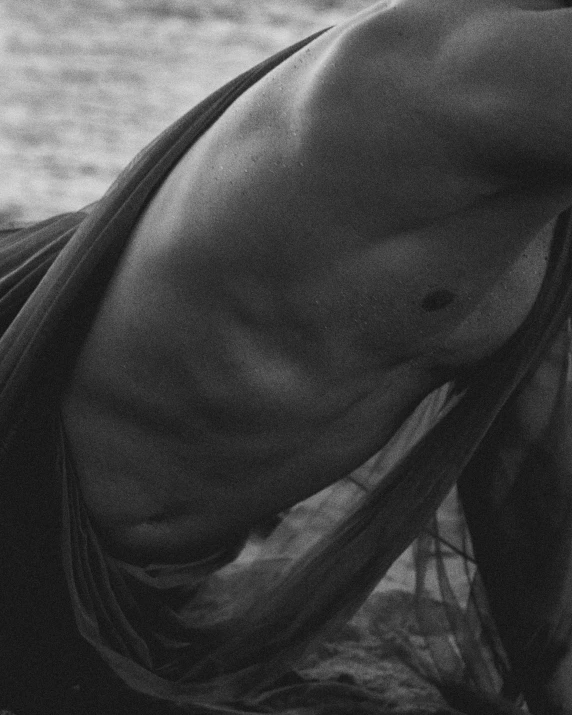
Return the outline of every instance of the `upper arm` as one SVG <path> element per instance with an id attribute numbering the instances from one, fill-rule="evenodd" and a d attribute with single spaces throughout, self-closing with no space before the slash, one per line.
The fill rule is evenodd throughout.
<path id="1" fill-rule="evenodd" d="M 572 184 L 572 8 L 540 11 L 495 11 L 471 19 L 450 36 L 443 46 L 439 64 L 440 76 L 437 80 L 456 95 L 452 101 L 474 142 L 475 147 L 492 166 L 526 179 L 549 179 Z"/>

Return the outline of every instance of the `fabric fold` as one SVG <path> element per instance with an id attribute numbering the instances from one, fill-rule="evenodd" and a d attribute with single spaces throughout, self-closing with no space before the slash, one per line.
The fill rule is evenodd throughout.
<path id="1" fill-rule="evenodd" d="M 240 554 L 218 554 L 210 562 L 166 568 L 156 564 L 142 570 L 107 556 L 89 524 L 65 450 L 65 436 L 59 433 L 59 462 L 55 474 L 61 480 L 62 498 L 62 559 L 78 630 L 132 690 L 173 703 L 192 705 L 194 712 L 238 712 L 249 703 L 262 702 L 284 675 L 298 667 L 313 649 L 349 624 L 397 559 L 417 538 L 433 531 L 433 544 L 441 543 L 432 517 L 460 478 L 474 490 L 480 477 L 472 461 L 518 387 L 537 365 L 572 310 L 572 236 L 569 210 L 558 220 L 545 280 L 535 305 L 521 328 L 495 355 L 472 368 L 453 386 L 438 391 L 430 420 L 415 412 L 404 456 L 378 463 L 371 483 L 362 483 L 363 471 L 348 478 L 361 496 L 310 549 L 290 560 L 284 549 L 254 560 L 245 579 Z M 24 229 L 0 231 L 0 453 L 2 476 L 7 487 L 19 476 L 9 457 L 14 440 L 20 438 L 39 399 L 57 423 L 59 393 L 138 217 L 164 178 L 193 143 L 248 87 L 318 36 L 320 32 L 267 60 L 214 93 L 162 134 L 129 166 L 102 200 L 88 210 L 51 219 Z M 487 692 L 502 687 L 497 678 L 510 678 L 510 665 L 480 658 L 485 608 L 476 586 L 467 604 L 460 604 L 449 589 L 443 553 L 434 552 L 450 632 L 460 632 L 456 657 L 444 647 L 444 640 L 433 639 L 433 656 L 446 663 L 447 677 L 466 678 Z M 214 592 L 230 594 L 226 602 L 216 603 L 226 619 L 209 621 Z M 492 626 L 487 636 L 494 651 L 500 649 Z M 466 582 L 476 584 L 474 572 L 467 567 Z M 427 567 L 421 556 L 416 563 L 420 574 Z M 174 607 L 156 597 L 172 595 Z M 428 603 L 420 585 L 418 604 Z M 229 590 L 217 590 L 224 580 Z"/>

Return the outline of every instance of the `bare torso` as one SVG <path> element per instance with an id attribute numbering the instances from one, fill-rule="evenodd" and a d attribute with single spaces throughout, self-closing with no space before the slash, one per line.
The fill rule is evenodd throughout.
<path id="1" fill-rule="evenodd" d="M 446 42 L 470 17 L 491 12 L 489 1 L 401 0 L 385 11 L 379 5 L 320 37 L 245 93 L 181 160 L 143 214 L 81 354 L 62 407 L 86 505 L 112 550 L 135 561 L 189 558 L 240 536 L 265 518 L 301 500 L 348 473 L 380 449 L 410 411 L 432 389 L 454 376 L 456 369 L 489 355 L 517 329 L 533 304 L 543 278 L 553 219 L 572 200 L 570 186 L 553 183 L 540 189 L 500 175 L 481 156 L 478 133 L 460 111 L 440 64 Z M 511 2 L 493 4 L 509 13 Z"/>

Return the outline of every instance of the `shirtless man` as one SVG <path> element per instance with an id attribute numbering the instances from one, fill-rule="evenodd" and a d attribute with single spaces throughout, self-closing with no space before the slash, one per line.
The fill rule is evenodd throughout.
<path id="1" fill-rule="evenodd" d="M 88 510 L 112 553 L 138 564 L 200 557 L 238 540 L 257 524 L 341 478 L 378 451 L 422 398 L 464 367 L 490 354 L 514 333 L 536 299 L 544 273 L 554 218 L 572 202 L 571 57 L 572 11 L 556 0 L 400 0 L 376 5 L 310 43 L 242 95 L 179 162 L 143 213 L 88 337 L 63 402 L 64 419 Z"/>

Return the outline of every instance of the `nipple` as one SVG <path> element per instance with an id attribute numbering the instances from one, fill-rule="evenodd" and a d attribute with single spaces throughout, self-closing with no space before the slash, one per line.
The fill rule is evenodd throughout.
<path id="1" fill-rule="evenodd" d="M 446 307 L 455 300 L 455 295 L 453 292 L 446 290 L 436 290 L 438 291 L 433 291 L 426 295 L 422 303 L 422 309 L 426 312 L 432 312 L 444 309 Z"/>

